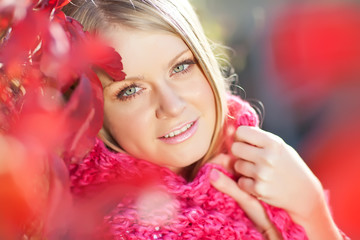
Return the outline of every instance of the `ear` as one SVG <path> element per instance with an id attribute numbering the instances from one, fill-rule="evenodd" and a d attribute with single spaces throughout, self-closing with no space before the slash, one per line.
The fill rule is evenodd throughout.
<path id="1" fill-rule="evenodd" d="M 104 125 L 100 130 L 98 134 L 98 136 L 104 143 L 107 146 L 113 150 L 117 152 L 120 152 L 125 153 L 125 152 L 118 144 L 111 135 L 108 130 L 104 128 Z"/>

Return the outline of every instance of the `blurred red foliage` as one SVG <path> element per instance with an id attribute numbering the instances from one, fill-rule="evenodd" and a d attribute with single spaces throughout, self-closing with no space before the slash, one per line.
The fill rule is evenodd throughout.
<path id="1" fill-rule="evenodd" d="M 61 10 L 70 0 L 19 0 L 15 1 L 0 1 L 0 143 L 0 181 L 0 239 L 14 239 L 24 235 L 46 237 L 62 228 L 66 219 L 61 217 L 69 210 L 71 201 L 67 165 L 72 161 L 79 161 L 93 146 L 97 133 L 102 125 L 103 101 L 102 86 L 93 69 L 100 68 L 109 74 L 116 81 L 121 80 L 126 76 L 122 71 L 121 57 L 115 50 L 107 46 L 99 39 L 82 30 L 82 26 L 75 20 L 65 16 Z"/>
<path id="2" fill-rule="evenodd" d="M 344 79 L 354 78 L 360 75 L 360 33 L 360 7 L 356 4 L 313 4 L 299 4 L 291 7 L 278 16 L 272 34 L 272 47 L 277 71 L 283 79 L 287 79 L 283 83 L 292 94 L 298 91 L 300 95 L 307 94 L 308 98 L 302 98 L 304 104 L 321 99 L 336 88 L 343 83 Z"/>
<path id="3" fill-rule="evenodd" d="M 360 111 L 360 45 L 360 5 L 355 3 L 327 3 L 309 4 L 301 3 L 287 9 L 277 17 L 272 30 L 271 43 L 276 71 L 281 80 L 280 84 L 289 100 L 299 126 L 313 126 L 306 129 L 299 148 L 301 154 L 326 188 L 330 190 L 330 202 L 336 223 L 350 237 L 354 239 L 360 238 L 360 204 L 360 189 L 358 185 L 360 181 L 360 149 L 358 145 L 360 136 Z"/>

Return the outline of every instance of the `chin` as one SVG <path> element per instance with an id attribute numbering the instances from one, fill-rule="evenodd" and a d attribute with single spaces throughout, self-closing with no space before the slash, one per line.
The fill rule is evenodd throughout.
<path id="1" fill-rule="evenodd" d="M 190 155 L 183 155 L 179 154 L 175 156 L 174 157 L 176 158 L 172 158 L 172 163 L 177 163 L 175 167 L 180 168 L 184 168 L 189 166 L 197 162 L 203 158 L 205 156 L 206 152 L 206 151 L 202 152 L 199 152 L 193 153 Z"/>

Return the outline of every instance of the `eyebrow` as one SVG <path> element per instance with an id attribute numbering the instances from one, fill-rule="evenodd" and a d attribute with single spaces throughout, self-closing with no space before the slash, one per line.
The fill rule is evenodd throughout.
<path id="1" fill-rule="evenodd" d="M 189 48 L 186 48 L 186 49 L 177 54 L 176 56 L 169 61 L 168 68 L 172 67 L 179 58 L 183 55 L 191 51 Z M 138 76 L 131 76 L 133 77 L 128 77 L 122 80 L 121 81 L 121 82 L 134 80 L 135 79 L 141 79 L 144 77 Z M 104 89 L 111 86 L 113 84 L 119 82 L 117 81 L 112 81 L 111 79 L 110 83 L 105 85 L 104 88 Z"/>

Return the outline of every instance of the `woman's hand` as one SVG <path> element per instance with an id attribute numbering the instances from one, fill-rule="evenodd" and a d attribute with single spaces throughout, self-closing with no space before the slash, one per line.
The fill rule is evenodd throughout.
<path id="1" fill-rule="evenodd" d="M 310 216 L 313 209 L 323 197 L 323 192 L 321 184 L 294 149 L 285 143 L 282 139 L 275 135 L 255 127 L 242 126 L 237 129 L 231 151 L 234 156 L 237 160 L 234 164 L 234 171 L 242 176 L 238 179 L 238 185 L 241 189 L 271 205 L 285 209 L 293 216 L 302 216 L 306 218 Z"/>
<path id="2" fill-rule="evenodd" d="M 240 126 L 236 131 L 231 151 L 236 160 L 234 163 L 234 172 L 240 175 L 237 186 L 246 193 L 256 197 L 269 204 L 286 210 L 290 215 L 294 221 L 304 227 L 310 239 L 341 239 L 327 207 L 321 184 L 294 149 L 289 146 L 279 137 L 256 127 Z M 327 229 L 326 231 L 319 230 L 320 227 Z"/>
<path id="3" fill-rule="evenodd" d="M 282 239 L 276 228 L 269 219 L 263 207 L 258 199 L 244 191 L 239 188 L 236 182 L 221 172 L 215 169 L 213 169 L 210 174 L 211 184 L 217 189 L 233 198 L 245 212 L 250 219 L 251 219 L 258 229 L 263 235 L 265 239 L 271 240 L 275 240 Z M 232 172 L 233 164 L 230 156 L 224 154 L 220 154 L 214 158 L 211 162 L 218 164 L 222 166 Z"/>

